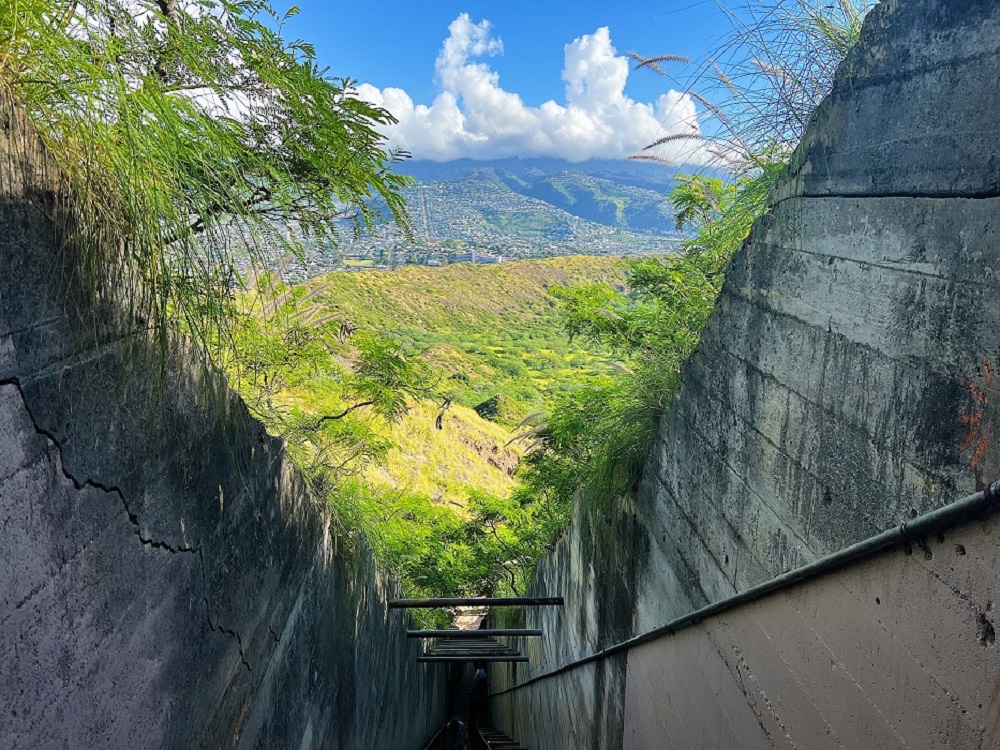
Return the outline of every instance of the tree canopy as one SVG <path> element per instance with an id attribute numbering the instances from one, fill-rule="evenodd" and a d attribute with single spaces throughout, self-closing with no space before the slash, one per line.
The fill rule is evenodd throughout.
<path id="1" fill-rule="evenodd" d="M 294 7 L 280 17 L 265 0 L 22 0 L 0 4 L 0 85 L 22 106 L 69 180 L 74 198 L 74 227 L 88 252 L 90 279 L 101 289 L 102 279 L 140 308 L 139 315 L 160 323 L 178 316 L 203 341 L 206 323 L 225 320 L 222 308 L 235 281 L 233 267 L 239 256 L 264 244 L 295 243 L 288 237 L 311 236 L 334 240 L 344 226 L 359 228 L 381 220 L 372 198 L 376 196 L 405 229 L 408 225 L 400 191 L 406 180 L 389 169 L 402 154 L 388 149 L 379 128 L 394 121 L 391 114 L 356 97 L 350 80 L 334 78 L 316 64 L 314 49 L 305 41 L 282 38 L 283 23 L 298 11 Z"/>

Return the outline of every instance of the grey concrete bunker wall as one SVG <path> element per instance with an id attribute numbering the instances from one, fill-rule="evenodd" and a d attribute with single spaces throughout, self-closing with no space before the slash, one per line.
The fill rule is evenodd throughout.
<path id="1" fill-rule="evenodd" d="M 405 618 L 385 607 L 395 585 L 379 572 L 360 540 L 331 535 L 329 514 L 308 499 L 278 440 L 266 434 L 216 374 L 195 363 L 177 342 L 165 353 L 114 324 L 114 309 L 97 310 L 74 285 L 79 267 L 53 221 L 61 181 L 18 111 L 4 101 L 0 106 L 0 747 L 12 749 L 246 748 L 284 750 L 420 748 L 445 717 L 443 673 L 416 663 L 416 644 L 405 639 Z"/>
<path id="2" fill-rule="evenodd" d="M 533 593 L 566 596 L 563 610 L 529 612 L 526 625 L 546 630 L 527 668 L 496 671 L 495 690 L 538 675 L 764 581 L 974 491 L 1000 475 L 999 414 L 1000 311 L 995 292 L 1000 269 L 1000 103 L 1000 5 L 990 0 L 886 0 L 870 13 L 859 44 L 838 71 L 833 91 L 817 112 L 765 215 L 734 259 L 722 294 L 698 350 L 683 370 L 683 385 L 664 419 L 637 498 L 606 513 L 578 509 L 569 533 L 540 565 Z M 608 664 L 602 678 L 593 664 L 511 694 L 495 706 L 501 725 L 529 747 L 625 748 L 627 668 Z M 960 608 L 974 635 L 981 602 L 957 592 L 954 599 L 927 605 Z M 678 747 L 716 747 L 707 741 Z"/>

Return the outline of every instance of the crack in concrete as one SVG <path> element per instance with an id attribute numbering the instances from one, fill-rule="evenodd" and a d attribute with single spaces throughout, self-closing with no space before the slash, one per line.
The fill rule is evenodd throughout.
<path id="1" fill-rule="evenodd" d="M 778 528 L 785 532 L 797 542 L 801 558 L 806 562 L 811 562 L 819 556 L 813 549 L 806 532 L 795 528 L 789 524 L 780 507 L 775 507 L 754 487 L 750 483 L 748 477 L 740 473 L 740 467 L 729 462 L 718 447 L 711 442 L 707 434 L 698 428 L 687 415 L 679 412 L 679 417 L 688 429 L 698 437 L 716 455 L 716 459 L 731 475 L 741 485 L 755 498 L 761 508 L 767 511 L 773 516 Z M 720 508 L 721 513 L 734 532 L 738 534 L 739 530 L 725 514 L 725 508 Z M 702 486 L 699 491 L 703 497 L 709 497 Z M 675 503 L 681 502 L 671 491 L 670 496 L 675 499 Z M 662 485 L 669 491 L 669 487 L 661 481 Z M 725 571 L 725 567 L 719 566 L 721 570 Z M 766 441 L 766 436 L 760 433 Z"/>
<path id="2" fill-rule="evenodd" d="M 850 412 L 814 400 L 777 377 L 773 372 L 763 370 L 757 363 L 747 359 L 736 351 L 727 348 L 724 341 L 720 340 L 713 350 L 735 361 L 739 366 L 751 368 L 759 377 L 800 401 L 804 407 L 842 423 L 859 432 L 871 443 L 879 445 L 888 445 L 888 439 L 880 440 L 867 423 L 856 419 Z M 876 349 L 862 342 L 847 338 L 840 334 L 831 335 L 847 343 L 852 347 L 879 358 L 901 369 L 910 369 L 912 364 L 909 360 L 892 356 L 884 351 Z M 789 454 L 777 443 L 760 430 L 748 416 L 734 409 L 732 413 L 740 419 L 746 429 L 750 429 L 791 460 L 795 461 L 800 468 L 818 481 L 818 474 L 810 467 L 803 464 Z M 755 301 L 741 295 L 733 294 L 729 296 L 764 312 L 793 321 L 806 331 L 819 330 L 816 326 L 794 316 L 767 306 L 759 305 Z M 704 378 L 699 378 L 693 370 L 685 373 L 685 384 L 689 379 L 698 383 L 705 398 L 710 398 L 717 403 L 723 404 Z M 940 474 L 908 457 L 906 461 L 908 465 L 929 476 L 938 477 L 941 482 Z M 946 372 L 949 377 L 964 377 L 960 372 Z M 901 376 L 893 374 L 896 379 Z"/>
<path id="3" fill-rule="evenodd" d="M 1000 192 L 995 188 L 978 190 L 939 190 L 917 191 L 888 191 L 876 194 L 851 192 L 802 193 L 800 197 L 807 199 L 873 199 L 877 200 L 888 199 L 964 200 L 988 200 L 1000 198 Z"/>
<path id="4" fill-rule="evenodd" d="M 868 259 L 810 251 L 800 247 L 790 247 L 785 245 L 773 244 L 768 247 L 785 252 L 791 252 L 813 259 L 823 259 L 840 261 L 858 266 L 866 266 L 895 273 L 913 275 L 925 279 L 949 283 L 949 277 L 943 274 L 936 274 L 903 265 L 912 262 L 905 259 L 895 260 L 886 256 L 880 259 Z M 992 284 L 984 277 L 981 284 L 982 288 L 992 288 Z M 929 261 L 926 265 L 932 265 Z"/>
<path id="5" fill-rule="evenodd" d="M 739 593 L 734 580 L 730 580 L 725 565 L 718 557 L 715 550 L 701 532 L 701 526 L 693 520 L 679 498 L 674 493 L 661 475 L 657 474 L 652 480 L 664 491 L 671 500 L 672 508 L 676 510 L 694 537 L 700 544 L 704 552 L 710 559 L 721 576 L 733 589 L 725 595 L 729 596 Z M 704 581 L 701 575 L 695 573 L 698 581 L 697 585 L 702 598 L 707 604 L 715 599 L 708 596 L 704 589 L 704 585 L 710 582 Z M 738 539 L 739 531 L 733 527 L 728 518 L 722 517 Z M 675 546 L 679 547 L 674 535 L 669 528 L 666 532 L 674 542 Z"/>
<path id="6" fill-rule="evenodd" d="M 887 627 L 879 616 L 871 615 L 877 627 L 923 672 L 951 702 L 955 708 L 959 710 L 958 717 L 965 717 L 972 722 L 972 717 L 966 711 L 959 700 L 945 684 L 924 664 L 913 650 L 894 631 Z M 863 598 L 852 589 L 849 580 L 841 584 L 851 597 L 859 603 L 861 610 L 865 609 L 869 602 L 868 597 Z"/>
<path id="7" fill-rule="evenodd" d="M 772 745 L 776 745 L 772 733 L 766 725 L 763 714 L 759 709 L 758 702 L 747 688 L 741 668 L 745 669 L 748 676 L 756 686 L 756 692 L 759 693 L 769 714 L 791 746 L 792 750 L 798 750 L 785 725 L 762 686 L 749 669 L 739 648 L 730 642 L 729 646 L 734 653 L 735 663 L 731 663 L 722 647 L 713 635 L 712 627 L 706 625 L 703 630 L 705 637 L 740 690 L 746 703 L 755 717 L 765 737 Z M 725 708 L 724 702 L 718 701 L 718 709 L 726 719 L 735 737 L 740 737 L 740 733 L 733 724 Z"/>
<path id="8" fill-rule="evenodd" d="M 185 544 L 175 545 L 165 541 L 144 537 L 138 517 L 132 510 L 122 489 L 114 485 L 108 485 L 89 477 L 83 481 L 75 476 L 65 467 L 62 444 L 56 435 L 39 424 L 31 410 L 23 386 L 18 378 L 0 379 L 0 387 L 10 386 L 16 389 L 25 411 L 36 433 L 44 437 L 56 451 L 58 458 L 58 469 L 64 477 L 76 490 L 95 489 L 118 498 L 140 543 L 153 549 L 165 551 L 172 554 L 192 554 L 199 558 L 203 587 L 203 591 L 208 592 L 207 577 L 203 550 L 200 545 L 194 546 Z M 206 611 L 206 619 L 210 631 L 231 636 L 237 643 L 241 662 L 248 672 L 252 670 L 245 654 L 242 637 L 238 632 L 215 623 L 212 617 L 210 601 L 206 593 L 202 598 Z M 26 599 L 18 604 L 19 608 L 38 591 L 33 591 Z"/>
<path id="9" fill-rule="evenodd" d="M 68 558 L 59 568 L 56 575 L 49 576 L 46 580 L 31 589 L 28 593 L 15 603 L 13 610 L 9 611 L 3 618 L 0 618 L 0 627 L 6 624 L 15 614 L 43 591 L 47 589 L 53 582 L 56 576 L 63 573 L 64 570 L 89 548 L 92 540 L 89 540 Z"/>
<path id="10" fill-rule="evenodd" d="M 0 331 L 0 336 L 13 336 L 31 332 L 49 325 L 60 322 L 62 318 L 58 316 L 51 317 L 34 321 L 28 325 L 20 328 L 8 329 Z"/>
<path id="11" fill-rule="evenodd" d="M 754 625 L 763 635 L 768 642 L 775 655 L 782 664 L 798 688 L 799 692 L 826 727 L 828 735 L 833 738 L 839 748 L 845 748 L 837 732 L 817 703 L 810 697 L 812 693 L 806 684 L 804 685 L 797 672 L 786 658 L 779 645 L 781 641 L 774 640 L 758 616 L 751 615 Z"/>

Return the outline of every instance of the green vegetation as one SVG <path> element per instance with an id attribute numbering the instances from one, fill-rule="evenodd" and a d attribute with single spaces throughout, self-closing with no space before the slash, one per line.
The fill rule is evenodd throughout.
<path id="1" fill-rule="evenodd" d="M 550 394 L 574 389 L 582 381 L 611 371 L 605 348 L 592 349 L 566 340 L 557 303 L 549 294 L 549 288 L 598 282 L 623 289 L 624 273 L 619 258 L 572 256 L 537 261 L 522 261 L 491 266 L 456 264 L 441 268 L 408 267 L 392 272 L 331 273 L 304 285 L 312 303 L 363 331 L 377 332 L 392 337 L 406 357 L 417 357 L 433 366 L 443 379 L 435 386 L 435 394 L 471 409 L 497 395 L 502 396 L 505 406 L 497 421 L 509 428 L 542 406 Z"/>
<path id="2" fill-rule="evenodd" d="M 706 149 L 729 167 L 734 179 L 728 183 L 702 175 L 680 176 L 670 199 L 678 227 L 690 227 L 698 233 L 684 242 L 682 255 L 628 262 L 626 294 L 602 285 L 570 287 L 553 290 L 565 305 L 565 325 L 569 334 L 612 349 L 621 360 L 620 372 L 560 398 L 550 414 L 536 420 L 523 436 L 533 442 L 521 472 L 525 491 L 552 496 L 565 505 L 578 498 L 597 504 L 608 503 L 634 490 L 655 435 L 658 421 L 677 389 L 681 365 L 693 350 L 721 289 L 727 264 L 747 236 L 755 219 L 766 210 L 769 190 L 784 169 L 815 106 L 830 89 L 837 64 L 859 38 L 861 22 L 871 4 L 865 0 L 845 0 L 823 5 L 807 0 L 784 0 L 751 12 L 750 22 L 734 16 L 735 34 L 699 74 L 711 73 L 728 96 L 723 107 L 692 91 L 716 119 L 717 131 L 713 140 L 693 135 L 667 136 L 649 145 L 650 149 L 676 139 L 706 140 Z M 662 64 L 678 57 L 638 58 L 640 65 L 663 73 Z"/>
<path id="3" fill-rule="evenodd" d="M 409 595 L 482 594 L 523 591 L 534 563 L 566 525 L 570 506 L 554 496 L 526 492 L 517 474 L 524 448 L 511 442 L 516 425 L 525 416 L 548 407 L 559 393 L 567 394 L 609 375 L 608 349 L 570 341 L 562 334 L 559 307 L 548 291 L 559 285 L 588 283 L 620 288 L 624 278 L 619 259 L 578 256 L 489 266 L 459 264 L 441 268 L 408 267 L 394 272 L 335 272 L 292 288 L 266 276 L 240 302 L 242 312 L 227 332 L 222 363 L 253 412 L 275 433 L 287 437 L 289 452 L 316 496 L 330 501 L 339 535 L 348 542 L 365 535 L 382 563 L 397 573 Z"/>
<path id="4" fill-rule="evenodd" d="M 654 149 L 665 142 L 680 140 L 699 141 L 718 163 L 739 175 L 752 171 L 763 161 L 784 164 L 799 141 L 818 104 L 832 88 L 837 67 L 860 38 L 863 20 L 878 0 L 772 0 L 766 3 L 747 2 L 731 7 L 723 2 L 719 8 L 728 15 L 733 30 L 709 56 L 694 68 L 688 93 L 705 108 L 708 116 L 701 126 L 701 134 L 668 135 L 645 147 L 648 155 L 638 157 L 660 162 Z M 667 56 L 648 58 L 636 57 L 639 65 L 664 76 L 663 64 L 681 62 L 683 58 Z"/>
<path id="5" fill-rule="evenodd" d="M 599 176 L 567 171 L 554 175 L 544 175 L 528 181 L 497 169 L 498 176 L 511 190 L 525 196 L 542 200 L 578 217 L 625 230 L 645 230 L 661 233 L 672 224 L 669 202 L 662 193 L 606 176 Z"/>
<path id="6" fill-rule="evenodd" d="M 338 538 L 348 544 L 365 537 L 411 595 L 492 594 L 524 590 L 535 562 L 565 527 L 573 500 L 608 501 L 633 490 L 662 414 L 720 290 L 726 265 L 747 234 L 839 61 L 858 37 L 865 0 L 840 0 L 833 6 L 806 0 L 779 0 L 736 35 L 705 69 L 728 99 L 719 105 L 692 91 L 717 121 L 702 145 L 733 173 L 728 183 L 705 175 L 682 176 L 668 201 L 638 184 L 552 175 L 538 180 L 493 173 L 486 201 L 482 185 L 458 187 L 466 230 L 603 243 L 598 250 L 646 239 L 583 222 L 581 215 L 618 227 L 655 226 L 667 210 L 691 233 L 677 256 L 629 261 L 623 269 L 610 258 L 573 257 L 513 264 L 331 274 L 295 288 L 264 272 L 256 248 L 297 237 L 329 246 L 343 224 L 370 231 L 385 212 L 406 236 L 410 230 L 402 195 L 407 179 L 388 171 L 400 155 L 387 150 L 379 131 L 393 116 L 354 97 L 350 81 L 329 78 L 307 43 L 281 39 L 283 20 L 260 0 L 23 0 L 0 5 L 0 88 L 22 106 L 66 176 L 71 196 L 64 224 L 83 253 L 83 273 L 96 294 L 128 301 L 135 322 L 147 320 L 161 337 L 176 323 L 215 355 L 255 415 L 283 437 L 314 498 L 331 506 Z M 235 237 L 251 247 L 253 285 L 237 292 Z M 425 225 L 442 199 L 429 189 L 420 191 Z M 542 209 L 534 194 L 566 209 Z M 654 71 L 667 57 L 639 60 Z"/>
<path id="7" fill-rule="evenodd" d="M 699 233 L 684 244 L 685 253 L 663 259 L 632 260 L 627 262 L 627 294 L 602 284 L 553 289 L 554 295 L 563 301 L 565 328 L 570 335 L 613 350 L 622 363 L 616 373 L 596 380 L 591 386 L 565 394 L 547 417 L 540 419 L 524 434 L 537 448 L 526 457 L 523 479 L 532 492 L 550 494 L 567 504 L 581 494 L 596 501 L 608 501 L 634 489 L 652 442 L 659 418 L 674 394 L 682 363 L 697 345 L 701 331 L 714 306 L 731 255 L 747 235 L 752 224 L 766 206 L 767 190 L 782 167 L 771 164 L 730 184 L 717 179 L 694 176 L 683 179 L 670 198 L 680 225 L 692 225 Z"/>
<path id="8" fill-rule="evenodd" d="M 162 335 L 170 320 L 179 321 L 203 343 L 210 337 L 209 329 L 226 325 L 232 313 L 228 303 L 235 257 L 227 237 L 239 237 L 253 247 L 262 235 L 283 236 L 276 222 L 293 222 L 306 236 L 334 238 L 338 220 L 350 219 L 359 227 L 371 226 L 380 218 L 370 199 L 375 195 L 404 228 L 408 226 L 399 192 L 407 180 L 387 170 L 399 155 L 387 150 L 377 128 L 393 121 L 392 115 L 353 96 L 350 81 L 334 79 L 316 65 L 314 50 L 305 42 L 282 39 L 282 24 L 296 9 L 279 18 L 264 0 L 20 0 L 0 4 L 0 88 L 23 108 L 65 176 L 73 198 L 67 223 L 84 255 L 84 269 L 93 291 L 129 301 L 135 318 L 151 321 Z"/>

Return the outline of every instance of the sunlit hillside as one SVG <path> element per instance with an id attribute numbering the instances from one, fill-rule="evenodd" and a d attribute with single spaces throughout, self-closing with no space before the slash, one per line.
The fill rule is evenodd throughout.
<path id="1" fill-rule="evenodd" d="M 389 490 L 401 490 L 418 493 L 456 508 L 463 508 L 470 488 L 505 497 L 515 486 L 513 475 L 519 461 L 521 452 L 517 444 L 507 445 L 511 437 L 509 428 L 483 419 L 473 410 L 459 405 L 451 407 L 442 419 L 441 430 L 436 428 L 437 405 L 429 401 L 416 402 L 409 412 L 389 432 L 395 447 L 390 450 L 385 461 L 365 472 L 365 478 L 374 485 Z"/>
<path id="2" fill-rule="evenodd" d="M 620 258 L 604 256 L 568 256 L 550 259 L 518 261 L 489 266 L 461 263 L 440 267 L 411 266 L 393 271 L 332 272 L 311 281 L 306 286 L 316 294 L 313 299 L 331 310 L 343 311 L 357 324 L 388 331 L 400 326 L 404 330 L 425 330 L 444 335 L 462 332 L 492 320 L 506 320 L 511 327 L 556 322 L 551 312 L 555 304 L 546 294 L 552 285 L 573 285 L 600 282 L 622 285 L 624 278 Z"/>
<path id="3" fill-rule="evenodd" d="M 491 398 L 499 397 L 499 412 L 493 420 L 511 426 L 541 406 L 552 393 L 578 386 L 582 379 L 609 372 L 609 364 L 596 348 L 569 341 L 563 331 L 556 300 L 547 293 L 552 286 L 605 283 L 620 287 L 625 279 L 620 259 L 612 257 L 572 256 L 541 260 L 520 261 L 491 266 L 455 264 L 440 268 L 408 267 L 395 271 L 333 272 L 308 283 L 310 303 L 320 305 L 324 314 L 334 314 L 362 330 L 374 330 L 398 341 L 409 356 L 418 356 L 433 365 L 441 379 L 437 393 L 471 409 Z"/>
<path id="4" fill-rule="evenodd" d="M 626 269 L 621 259 L 605 256 L 575 256 L 489 265 L 457 264 L 441 267 L 406 267 L 396 271 L 334 272 L 297 286 L 265 275 L 237 301 L 240 311 L 219 350 L 230 382 L 269 431 L 286 439 L 287 449 L 314 497 L 324 499 L 333 511 L 333 525 L 347 537 L 360 529 L 380 561 L 398 575 L 405 590 L 414 596 L 523 591 L 535 561 L 567 524 L 569 505 L 548 491 L 535 492 L 525 479 L 540 452 L 523 459 L 544 426 L 546 415 L 580 394 L 602 393 L 618 370 L 609 349 L 591 340 L 570 340 L 565 330 L 564 303 L 574 293 L 553 288 L 604 285 L 592 291 L 600 297 L 624 289 Z"/>
<path id="5" fill-rule="evenodd" d="M 544 407 L 552 394 L 577 387 L 595 376 L 608 373 L 610 366 L 599 349 L 570 341 L 562 330 L 557 301 L 547 292 L 555 285 L 574 285 L 600 282 L 620 286 L 624 277 L 619 258 L 576 256 L 491 265 L 455 264 L 441 268 L 407 267 L 396 271 L 334 272 L 307 283 L 305 301 L 319 318 L 333 316 L 355 330 L 376 332 L 400 344 L 406 355 L 428 365 L 427 398 L 412 400 L 409 411 L 395 424 L 371 418 L 370 427 L 393 446 L 383 459 L 365 468 L 365 479 L 384 490 L 418 493 L 443 504 L 462 508 L 471 489 L 504 496 L 515 486 L 513 476 L 523 446 L 510 442 L 519 421 Z M 309 405 L 311 412 L 323 413 L 323 390 L 305 383 L 284 393 L 285 401 Z"/>

